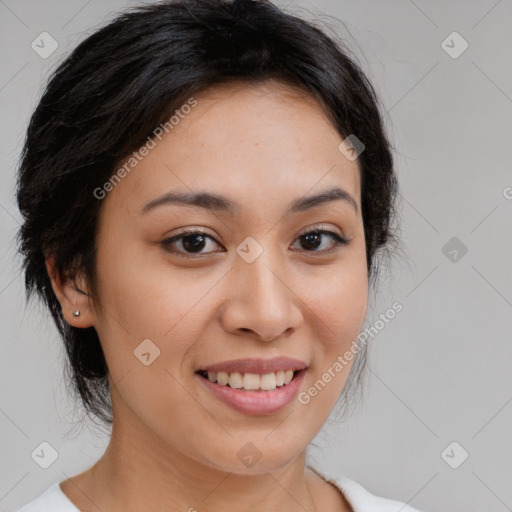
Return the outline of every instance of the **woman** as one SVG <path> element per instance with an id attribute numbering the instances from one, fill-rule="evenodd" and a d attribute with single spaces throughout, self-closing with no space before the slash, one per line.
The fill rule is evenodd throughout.
<path id="1" fill-rule="evenodd" d="M 356 343 L 367 311 L 368 291 L 377 272 L 376 255 L 392 241 L 391 223 L 397 186 L 392 157 L 373 88 L 359 68 L 338 45 L 310 23 L 283 12 L 266 0 L 181 0 L 131 9 L 86 39 L 55 72 L 30 122 L 19 172 L 18 203 L 25 220 L 19 235 L 28 293 L 38 292 L 49 308 L 65 344 L 76 391 L 87 411 L 113 427 L 108 449 L 93 467 L 54 486 L 20 510 L 96 511 L 217 510 L 294 511 L 415 511 L 411 506 L 374 495 L 353 480 L 337 475 L 328 475 L 306 463 L 306 449 L 340 398 L 344 399 L 364 364 L 364 343 Z"/>

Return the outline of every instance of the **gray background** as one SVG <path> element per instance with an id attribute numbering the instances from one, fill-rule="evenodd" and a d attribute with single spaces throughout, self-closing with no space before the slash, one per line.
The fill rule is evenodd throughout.
<path id="1" fill-rule="evenodd" d="M 332 424 L 317 436 L 311 455 L 319 467 L 357 480 L 374 493 L 406 501 L 423 511 L 512 511 L 512 353 L 512 274 L 510 270 L 512 235 L 512 172 L 511 167 L 512 89 L 512 2 L 506 0 L 464 1 L 356 1 L 312 0 L 291 3 L 290 9 L 309 18 L 302 6 L 329 25 L 334 33 L 348 40 L 384 101 L 389 131 L 396 147 L 396 162 L 401 184 L 402 237 L 406 258 L 396 259 L 380 285 L 379 294 L 367 317 L 369 325 L 396 300 L 405 308 L 373 339 L 365 400 L 354 415 L 342 424 Z M 2 107 L 0 220 L 1 224 L 0 307 L 2 321 L 0 421 L 3 464 L 0 475 L 0 508 L 10 512 L 50 486 L 89 467 L 101 456 L 108 440 L 90 421 L 85 429 L 73 428 L 73 421 L 79 417 L 66 393 L 62 370 L 63 351 L 48 314 L 34 303 L 25 308 L 22 280 L 13 244 L 20 217 L 13 196 L 16 165 L 29 116 L 39 98 L 44 80 L 68 51 L 121 8 L 136 3 L 117 0 L 66 1 L 0 0 L 1 37 L 0 102 Z M 31 452 L 45 440 L 58 451 L 58 459 L 45 471 L 32 460 Z M 60 46 L 44 60 L 30 46 L 42 31 L 48 31 Z M 441 45 L 454 30 L 470 45 L 464 53 L 453 59 Z M 451 53 L 460 51 L 462 40 L 452 37 L 447 40 Z M 466 451 L 469 457 L 455 470 L 462 460 Z"/>

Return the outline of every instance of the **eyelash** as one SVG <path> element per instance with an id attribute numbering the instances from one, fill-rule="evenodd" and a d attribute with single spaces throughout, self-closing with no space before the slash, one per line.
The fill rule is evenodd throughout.
<path id="1" fill-rule="evenodd" d="M 161 242 L 162 247 L 168 252 L 188 258 L 197 259 L 197 258 L 212 253 L 188 253 L 177 250 L 171 246 L 172 243 L 192 235 L 200 235 L 208 238 L 218 243 L 213 237 L 202 229 L 192 228 Z M 298 239 L 310 234 L 321 234 L 330 236 L 334 243 L 330 249 L 324 250 L 304 250 L 308 253 L 319 253 L 323 255 L 329 254 L 340 249 L 340 246 L 347 245 L 350 241 L 349 239 L 331 231 L 320 228 L 316 228 L 300 234 L 297 238 Z M 215 252 L 222 252 L 220 251 L 212 251 Z"/>

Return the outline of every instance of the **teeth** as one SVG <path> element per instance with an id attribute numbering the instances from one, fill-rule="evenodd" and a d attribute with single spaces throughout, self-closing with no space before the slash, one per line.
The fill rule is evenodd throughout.
<path id="1" fill-rule="evenodd" d="M 261 389 L 266 390 L 271 390 L 276 388 L 276 377 L 275 373 L 271 373 L 267 374 L 261 375 L 260 382 Z"/>
<path id="2" fill-rule="evenodd" d="M 221 385 L 227 385 L 229 381 L 229 376 L 227 373 L 223 372 L 218 372 L 217 375 L 217 382 Z"/>
<path id="3" fill-rule="evenodd" d="M 249 390 L 256 390 L 260 388 L 260 384 L 261 380 L 260 375 L 257 374 L 245 373 L 243 377 L 243 388 Z"/>
<path id="4" fill-rule="evenodd" d="M 235 372 L 229 375 L 229 386 L 233 388 L 238 389 L 243 387 L 243 378 L 241 373 Z"/>
<path id="5" fill-rule="evenodd" d="M 208 371 L 208 380 L 211 382 L 216 382 L 220 385 L 224 386 L 228 385 L 232 388 L 236 389 L 255 390 L 273 390 L 287 384 L 293 379 L 294 372 L 293 369 L 260 375 L 260 374 L 247 373 L 243 374 L 236 372 L 229 374 L 225 372 L 220 372 Z"/>

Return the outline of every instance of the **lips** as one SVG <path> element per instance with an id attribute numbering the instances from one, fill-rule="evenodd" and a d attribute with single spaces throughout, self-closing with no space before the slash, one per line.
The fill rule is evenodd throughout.
<path id="1" fill-rule="evenodd" d="M 295 403 L 295 399 L 302 385 L 307 369 L 295 371 L 292 380 L 288 383 L 268 391 L 260 389 L 256 390 L 235 389 L 228 385 L 221 385 L 216 382 L 211 382 L 208 378 L 204 378 L 199 370 L 195 375 L 198 383 L 209 395 L 214 397 L 221 403 L 242 414 L 256 416 L 263 416 L 276 414 L 291 406 Z M 251 374 L 255 377 L 259 377 L 259 374 Z"/>
<path id="2" fill-rule="evenodd" d="M 217 363 L 209 365 L 199 368 L 196 373 L 203 372 L 223 372 L 229 374 L 236 372 L 243 374 L 245 373 L 260 374 L 260 375 L 282 371 L 299 371 L 307 368 L 307 364 L 301 360 L 285 357 L 277 357 L 271 359 L 251 358 L 231 360 Z"/>

